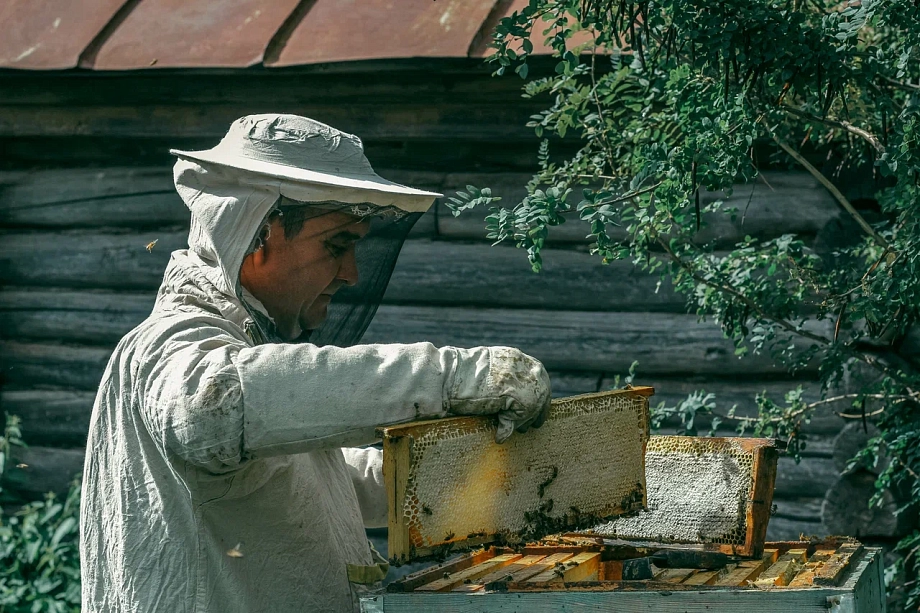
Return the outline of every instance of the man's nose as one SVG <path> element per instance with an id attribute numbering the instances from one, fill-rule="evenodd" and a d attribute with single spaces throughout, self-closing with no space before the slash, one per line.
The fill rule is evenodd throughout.
<path id="1" fill-rule="evenodd" d="M 357 284 L 359 276 L 356 258 L 355 249 L 351 248 L 343 258 L 337 277 L 348 286 L 353 286 Z"/>

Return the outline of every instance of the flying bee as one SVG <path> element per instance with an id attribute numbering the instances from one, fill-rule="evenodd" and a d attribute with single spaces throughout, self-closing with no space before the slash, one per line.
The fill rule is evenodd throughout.
<path id="1" fill-rule="evenodd" d="M 145 247 L 147 251 L 152 253 L 153 248 L 155 247 L 159 239 L 155 239 L 149 243 Z"/>
<path id="2" fill-rule="evenodd" d="M 242 558 L 243 554 L 241 550 L 242 543 L 240 542 L 226 552 L 226 556 L 233 558 Z"/>

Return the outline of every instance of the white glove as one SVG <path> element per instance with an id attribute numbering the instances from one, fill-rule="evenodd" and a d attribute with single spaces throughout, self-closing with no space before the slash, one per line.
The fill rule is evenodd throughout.
<path id="1" fill-rule="evenodd" d="M 448 412 L 455 415 L 483 415 L 498 414 L 498 427 L 495 437 L 496 443 L 501 443 L 508 439 L 513 431 L 524 432 L 530 427 L 540 427 L 546 417 L 551 401 L 550 379 L 543 365 L 537 360 L 516 349 L 507 347 L 482 347 L 468 350 L 459 350 L 461 359 L 458 363 L 451 392 Z"/>

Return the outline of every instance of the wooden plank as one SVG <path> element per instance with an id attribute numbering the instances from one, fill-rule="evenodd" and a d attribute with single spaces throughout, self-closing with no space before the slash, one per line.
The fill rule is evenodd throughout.
<path id="1" fill-rule="evenodd" d="M 837 479 L 838 475 L 832 459 L 818 458 L 807 458 L 796 464 L 792 457 L 779 457 L 774 496 L 784 498 L 789 498 L 812 495 L 818 492 L 825 491 L 832 486 Z"/>
<path id="2" fill-rule="evenodd" d="M 0 172 L 0 226 L 28 228 L 130 228 L 134 230 L 175 227 L 188 228 L 190 213 L 174 189 L 171 166 L 164 165 L 138 168 L 111 166 L 103 168 L 58 168 Z M 390 170 L 381 170 L 380 175 L 400 183 L 437 191 L 444 178 L 445 173 Z M 435 213 L 433 209 L 417 222 L 410 236 L 433 236 L 435 232 Z"/>
<path id="3" fill-rule="evenodd" d="M 816 570 L 813 581 L 815 585 L 830 586 L 839 585 L 847 570 L 857 557 L 863 550 L 862 545 L 858 544 L 843 545 L 838 548 L 836 553 L 823 563 L 821 567 Z"/>
<path id="4" fill-rule="evenodd" d="M 387 492 L 391 497 L 389 555 L 399 562 L 410 561 L 446 545 L 465 547 L 500 534 L 512 539 L 516 535 L 526 542 L 566 528 L 577 529 L 597 521 L 637 510 L 644 504 L 645 472 L 644 453 L 647 434 L 647 397 L 654 392 L 649 388 L 635 388 L 627 390 L 554 399 L 543 427 L 499 445 L 494 442 L 496 423 L 492 417 L 459 417 L 405 424 L 382 428 L 384 458 L 391 457 L 384 471 Z M 589 468 L 607 465 L 611 453 L 618 458 L 617 470 L 600 473 Z M 571 457 L 572 445 L 580 445 L 580 453 Z"/>
<path id="5" fill-rule="evenodd" d="M 749 561 L 740 562 L 735 569 L 716 581 L 713 585 L 722 586 L 742 586 L 746 585 L 761 573 L 765 567 L 765 563 L 761 560 Z"/>
<path id="6" fill-rule="evenodd" d="M 479 564 L 424 585 L 418 587 L 415 591 L 422 592 L 440 592 L 451 591 L 451 589 L 466 582 L 471 582 L 492 572 L 498 569 L 509 565 L 522 557 L 520 554 L 502 554 Z"/>
<path id="7" fill-rule="evenodd" d="M 509 578 L 519 571 L 524 570 L 530 567 L 534 564 L 544 559 L 546 555 L 526 555 L 508 566 L 499 569 L 479 578 L 473 583 L 456 586 L 452 591 L 457 592 L 479 592 L 484 591 L 486 585 L 493 582 L 505 580 Z"/>
<path id="8" fill-rule="evenodd" d="M 795 549 L 787 552 L 779 557 L 776 562 L 767 568 L 753 583 L 759 587 L 765 587 L 784 586 L 788 584 L 805 563 L 807 558 L 807 551 L 804 549 Z"/>
<path id="9" fill-rule="evenodd" d="M 596 613 L 614 611 L 626 613 L 656 611 L 671 613 L 749 613 L 756 611 L 811 613 L 827 613 L 827 596 L 840 593 L 825 589 L 802 590 L 738 590 L 728 599 L 723 593 L 696 588 L 692 590 L 678 590 L 679 585 L 665 584 L 669 588 L 651 591 L 628 591 L 623 589 L 599 591 L 577 591 L 570 589 L 556 591 L 512 592 L 491 594 L 393 594 L 384 596 L 384 613 L 480 613 L 487 609 L 506 613 L 558 613 L 562 611 L 580 611 Z"/>
<path id="10" fill-rule="evenodd" d="M 387 586 L 387 592 L 393 592 L 412 591 L 418 587 L 444 577 L 445 573 L 451 574 L 464 570 L 494 557 L 497 553 L 492 549 L 484 549 L 460 556 L 455 560 L 429 567 L 410 574 L 399 580 L 395 581 Z"/>
<path id="11" fill-rule="evenodd" d="M 549 568 L 524 581 L 530 587 L 547 586 L 554 584 L 596 580 L 599 572 L 601 554 L 597 552 L 580 553 L 552 568 Z"/>
<path id="12" fill-rule="evenodd" d="M 779 550 L 775 548 L 770 547 L 764 549 L 762 553 L 762 560 L 766 566 L 770 566 L 778 560 L 779 554 Z"/>

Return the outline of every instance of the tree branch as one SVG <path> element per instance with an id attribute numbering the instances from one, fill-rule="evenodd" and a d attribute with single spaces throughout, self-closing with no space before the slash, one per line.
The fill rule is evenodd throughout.
<path id="1" fill-rule="evenodd" d="M 773 134 L 773 137 L 777 144 L 800 164 L 820 182 L 855 220 L 865 232 L 869 235 L 882 247 L 886 249 L 890 249 L 888 242 L 872 228 L 833 183 L 826 178 L 819 170 L 812 165 L 800 154 Z"/>
<path id="2" fill-rule="evenodd" d="M 663 248 L 673 262 L 677 264 L 695 280 L 729 295 L 735 298 L 744 304 L 762 320 L 773 322 L 791 333 L 799 335 L 824 345 L 832 344 L 831 340 L 819 335 L 801 329 L 785 319 L 775 317 L 767 313 L 756 303 L 733 287 L 714 282 L 702 276 L 674 252 L 663 238 L 658 237 L 657 241 Z"/>
<path id="3" fill-rule="evenodd" d="M 864 129 L 858 127 L 846 121 L 839 121 L 815 116 L 790 106 L 781 105 L 781 108 L 788 113 L 808 120 L 844 130 L 861 138 L 866 141 L 880 154 L 885 154 L 885 148 L 876 136 Z"/>

